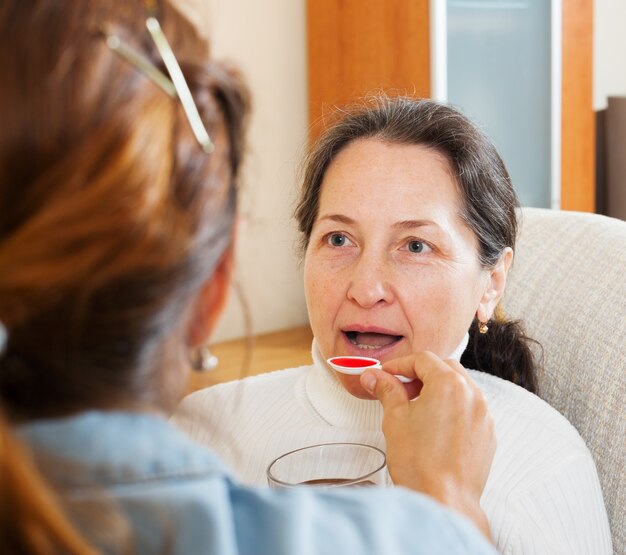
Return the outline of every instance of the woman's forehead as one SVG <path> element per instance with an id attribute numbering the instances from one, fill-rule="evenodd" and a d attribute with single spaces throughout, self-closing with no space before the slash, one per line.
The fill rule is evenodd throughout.
<path id="1" fill-rule="evenodd" d="M 322 183 L 318 219 L 326 216 L 330 212 L 349 212 L 355 215 L 367 216 L 382 211 L 393 211 L 399 221 L 429 219 L 429 213 L 458 214 L 460 206 L 459 191 L 449 163 L 446 157 L 433 149 L 419 145 L 409 145 L 390 143 L 372 139 L 354 141 L 340 152 L 329 167 Z"/>

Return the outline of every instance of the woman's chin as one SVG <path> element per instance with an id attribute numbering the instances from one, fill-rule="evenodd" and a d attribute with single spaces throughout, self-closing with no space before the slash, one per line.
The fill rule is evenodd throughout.
<path id="1" fill-rule="evenodd" d="M 360 382 L 360 376 L 356 375 L 357 376 L 343 374 L 336 371 L 335 373 L 343 387 L 347 392 L 356 397 L 360 399 L 368 400 L 372 400 L 375 398 L 367 392 L 362 386 Z"/>
<path id="2" fill-rule="evenodd" d="M 366 391 L 362 386 L 360 382 L 360 376 L 353 376 L 335 372 L 335 374 L 346 391 L 355 397 L 365 400 L 374 400 L 375 398 Z M 412 382 L 404 384 L 403 385 L 407 394 L 408 399 L 415 399 L 419 394 L 423 384 L 417 379 Z"/>

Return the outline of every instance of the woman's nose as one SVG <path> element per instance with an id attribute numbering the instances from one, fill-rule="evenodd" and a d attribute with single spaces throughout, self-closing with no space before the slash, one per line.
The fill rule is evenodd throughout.
<path id="1" fill-rule="evenodd" d="M 388 269 L 384 261 L 374 263 L 372 260 L 366 261 L 362 258 L 358 264 L 354 266 L 347 293 L 348 299 L 356 303 L 364 308 L 370 308 L 380 303 L 390 303 L 393 299 L 392 287 L 389 281 Z"/>

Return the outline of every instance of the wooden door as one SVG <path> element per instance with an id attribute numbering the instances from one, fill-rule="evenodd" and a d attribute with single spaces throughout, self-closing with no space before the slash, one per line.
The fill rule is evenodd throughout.
<path id="1" fill-rule="evenodd" d="M 307 0 L 309 106 L 310 137 L 315 138 L 326 124 L 335 106 L 345 105 L 368 93 L 379 90 L 430 97 L 430 19 L 429 0 Z M 592 101 L 592 56 L 593 0 L 563 0 L 563 33 L 561 203 L 562 209 L 594 212 L 595 208 L 595 123 Z"/>
<path id="2" fill-rule="evenodd" d="M 562 76 L 561 171 L 561 209 L 595 212 L 595 117 L 593 109 L 593 0 L 563 0 Z"/>
<path id="3" fill-rule="evenodd" d="M 429 0 L 308 0 L 307 9 L 308 42 L 309 120 L 311 127 L 311 137 L 316 137 L 324 125 L 324 120 L 332 111 L 333 107 L 345 105 L 366 94 L 379 90 L 394 91 L 428 97 L 430 93 Z"/>

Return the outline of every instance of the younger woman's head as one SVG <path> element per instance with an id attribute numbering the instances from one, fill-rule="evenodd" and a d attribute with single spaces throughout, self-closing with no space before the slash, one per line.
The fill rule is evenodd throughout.
<path id="1" fill-rule="evenodd" d="M 9 333 L 7 348 L 0 358 L 0 395 L 14 417 L 62 414 L 87 407 L 128 406 L 165 407 L 173 404 L 183 388 L 186 350 L 204 341 L 223 303 L 237 195 L 237 181 L 243 149 L 243 125 L 248 95 L 236 73 L 209 58 L 208 47 L 189 22 L 166 2 L 112 0 L 38 0 L 31 2 L 7 0 L 0 8 L 0 118 L 4 125 L 0 138 L 0 320 Z M 147 60 L 149 65 L 169 75 L 145 23 L 151 15 L 158 20 L 175 54 L 215 150 L 208 155 L 198 143 L 179 97 L 168 95 L 139 63 L 120 54 L 119 46 Z"/>
<path id="2" fill-rule="evenodd" d="M 456 352 L 470 329 L 470 344 L 463 363 L 498 375 L 534 389 L 533 361 L 517 327 L 495 313 L 505 285 L 515 243 L 517 198 L 505 166 L 490 140 L 456 109 L 427 100 L 380 97 L 347 113 L 316 142 L 306 162 L 302 192 L 296 214 L 305 252 L 305 287 L 312 328 L 324 357 L 344 354 L 379 357 L 382 361 L 426 349 L 446 359 Z M 339 376 L 345 387 L 355 395 L 366 397 L 357 379 Z M 490 329 L 481 335 L 479 327 Z"/>

